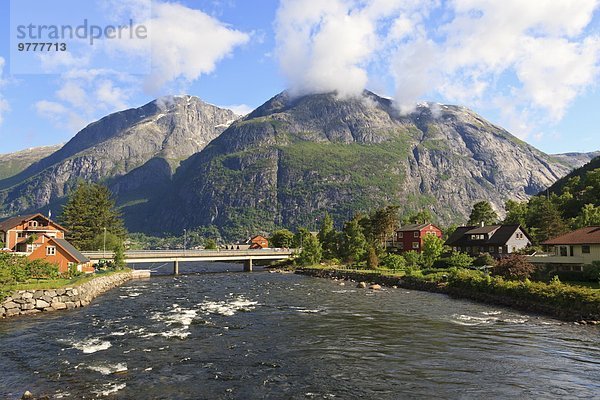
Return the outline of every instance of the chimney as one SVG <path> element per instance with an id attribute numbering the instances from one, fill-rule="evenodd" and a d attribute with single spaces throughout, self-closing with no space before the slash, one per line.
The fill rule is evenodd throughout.
<path id="1" fill-rule="evenodd" d="M 485 225 L 484 221 L 481 221 L 480 223 L 480 227 L 484 227 Z"/>

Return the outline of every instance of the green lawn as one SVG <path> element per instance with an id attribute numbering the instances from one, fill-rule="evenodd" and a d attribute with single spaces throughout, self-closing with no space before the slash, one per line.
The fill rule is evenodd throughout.
<path id="1" fill-rule="evenodd" d="M 113 271 L 103 271 L 92 274 L 88 274 L 70 279 L 61 278 L 45 280 L 38 280 L 32 279 L 27 282 L 11 285 L 5 285 L 0 287 L 0 291 L 6 292 L 20 290 L 33 290 L 56 289 L 67 287 L 79 286 L 97 277 L 107 276 L 115 273 L 128 271 L 127 270 Z"/>

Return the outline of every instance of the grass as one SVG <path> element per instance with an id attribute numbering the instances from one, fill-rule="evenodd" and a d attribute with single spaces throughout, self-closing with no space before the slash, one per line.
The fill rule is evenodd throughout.
<path id="1" fill-rule="evenodd" d="M 88 282 L 95 278 L 100 277 L 109 276 L 116 273 L 128 271 L 130 269 L 124 269 L 126 270 L 100 272 L 93 274 L 87 274 L 75 278 L 69 279 L 62 278 L 46 280 L 31 280 L 27 282 L 11 285 L 7 285 L 0 287 L 0 291 L 33 290 L 40 290 L 57 289 L 67 287 L 76 287 Z"/>

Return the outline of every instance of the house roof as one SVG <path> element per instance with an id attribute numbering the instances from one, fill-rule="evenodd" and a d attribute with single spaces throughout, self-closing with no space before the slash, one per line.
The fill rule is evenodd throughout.
<path id="1" fill-rule="evenodd" d="M 34 213 L 36 214 L 31 214 L 13 217 L 0 221 L 0 231 L 6 232 L 11 229 L 24 222 L 26 222 L 36 217 L 41 217 L 46 220 L 53 224 L 62 230 L 66 231 L 66 229 L 42 214 L 40 213 Z"/>
<path id="2" fill-rule="evenodd" d="M 476 227 L 474 226 L 458 227 L 444 244 L 451 246 L 468 246 L 505 245 L 517 230 L 520 229 L 531 242 L 531 239 L 525 230 L 520 227 L 520 225 L 494 225 L 487 227 Z M 493 233 L 488 239 L 473 240 L 470 236 L 474 234 L 488 234 Z M 494 228 L 492 229 L 484 230 L 484 228 Z"/>
<path id="3" fill-rule="evenodd" d="M 37 215 L 38 214 L 31 214 L 29 215 L 17 216 L 6 219 L 2 221 L 0 221 L 0 231 L 5 232 L 12 228 L 13 228 L 21 223 L 30 219 Z"/>
<path id="4" fill-rule="evenodd" d="M 66 251 L 71 255 L 80 263 L 86 263 L 90 261 L 89 259 L 73 246 L 66 240 L 64 239 L 52 238 L 51 240 L 55 243 L 60 247 Z"/>
<path id="5" fill-rule="evenodd" d="M 420 231 L 430 225 L 432 225 L 429 223 L 426 223 L 422 224 L 409 224 L 401 227 L 396 230 L 398 232 L 403 232 Z"/>
<path id="6" fill-rule="evenodd" d="M 546 241 L 541 244 L 548 245 L 558 245 L 565 244 L 563 245 L 580 244 L 600 244 L 600 226 L 592 226 L 575 230 Z"/>
<path id="7" fill-rule="evenodd" d="M 500 225 L 487 225 L 489 226 L 477 227 L 466 232 L 468 234 L 488 234 L 495 231 L 496 230 L 502 226 Z"/>

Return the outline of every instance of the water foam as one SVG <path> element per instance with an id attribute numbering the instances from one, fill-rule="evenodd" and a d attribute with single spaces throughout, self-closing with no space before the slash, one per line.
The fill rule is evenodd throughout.
<path id="1" fill-rule="evenodd" d="M 250 311 L 254 309 L 258 302 L 249 300 L 241 296 L 239 296 L 230 301 L 222 301 L 218 302 L 206 301 L 200 304 L 199 305 L 202 311 L 208 314 L 217 314 L 227 316 L 233 316 L 236 312 L 243 311 Z"/>
<path id="2" fill-rule="evenodd" d="M 86 354 L 94 353 L 100 351 L 105 350 L 111 347 L 113 345 L 108 341 L 104 341 L 97 338 L 89 339 L 72 343 L 72 347 L 81 351 Z"/>
<path id="3" fill-rule="evenodd" d="M 150 318 L 152 319 L 163 322 L 171 329 L 166 331 L 160 332 L 160 335 L 166 337 L 175 337 L 183 339 L 190 335 L 189 328 L 191 324 L 198 312 L 198 310 L 185 309 L 173 303 L 173 308 L 167 313 L 156 313 Z M 141 336 L 146 338 L 149 334 Z"/>
<path id="4" fill-rule="evenodd" d="M 127 363 L 119 363 L 115 364 L 106 364 L 90 365 L 85 368 L 97 372 L 101 373 L 103 375 L 108 375 L 116 373 L 124 372 L 128 370 Z"/>
<path id="5" fill-rule="evenodd" d="M 107 396 L 117 392 L 120 390 L 124 389 L 126 387 L 126 383 L 111 383 L 109 384 L 103 385 L 102 389 L 97 391 L 92 392 L 99 396 Z"/>

